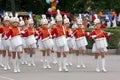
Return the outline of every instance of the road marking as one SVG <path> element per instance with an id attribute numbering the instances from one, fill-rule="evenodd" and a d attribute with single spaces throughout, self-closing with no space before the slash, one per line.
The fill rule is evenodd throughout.
<path id="1" fill-rule="evenodd" d="M 13 79 L 8 77 L 2 76 L 0 76 L 0 78 L 2 78 L 8 80 L 15 80 Z"/>

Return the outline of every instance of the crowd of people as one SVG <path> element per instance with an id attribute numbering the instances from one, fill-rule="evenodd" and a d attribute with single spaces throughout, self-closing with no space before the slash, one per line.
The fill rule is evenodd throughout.
<path id="1" fill-rule="evenodd" d="M 105 65 L 105 54 L 107 51 L 108 43 L 107 45 L 107 40 L 109 40 L 109 35 L 110 37 L 111 33 L 102 31 L 101 28 L 101 22 L 99 18 L 98 19 L 98 15 L 94 14 L 95 18 L 93 22 L 94 26 L 92 32 L 86 32 L 84 27 L 83 24 L 84 23 L 81 14 L 75 18 L 74 24 L 72 26 L 73 30 L 72 28 L 71 30 L 70 21 L 68 17 L 65 14 L 63 18 L 59 10 L 57 10 L 57 14 L 55 18 L 51 17 L 49 24 L 45 14 L 43 14 L 41 19 L 37 28 L 34 27 L 34 22 L 32 16 L 30 15 L 28 20 L 24 21 L 21 16 L 19 19 L 17 13 L 15 17 L 13 17 L 11 13 L 10 15 L 12 16 L 9 16 L 7 12 L 4 16 L 3 22 L 4 23 L 0 25 L 0 65 L 5 71 L 11 69 L 12 66 L 9 64 L 12 62 L 14 72 L 21 72 L 20 66 L 21 64 L 25 64 L 29 66 L 36 66 L 35 61 L 34 61 L 36 57 L 35 58 L 36 50 L 38 50 L 42 53 L 42 57 L 41 57 L 43 64 L 43 68 L 46 69 L 52 69 L 50 60 L 51 58 L 50 56 L 54 54 L 55 55 L 53 61 L 54 63 L 58 64 L 58 71 L 64 71 L 68 72 L 69 71 L 68 66 L 72 66 L 73 65 L 72 61 L 73 57 L 72 53 L 74 50 L 77 58 L 77 66 L 75 67 L 79 68 L 81 67 L 86 68 L 86 66 L 84 63 L 84 56 L 86 52 L 86 47 L 88 44 L 87 39 L 88 41 L 91 37 L 94 41 L 92 52 L 94 53 L 96 62 L 96 72 L 101 72 L 99 71 L 107 72 Z M 101 71 L 100 64 L 100 59 L 102 63 L 102 69 Z M 98 58 L 100 54 L 101 58 Z M 39 53 L 38 53 L 36 54 L 41 54 Z"/>

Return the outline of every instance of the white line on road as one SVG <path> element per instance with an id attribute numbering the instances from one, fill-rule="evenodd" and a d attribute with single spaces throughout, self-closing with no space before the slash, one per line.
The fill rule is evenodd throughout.
<path id="1" fill-rule="evenodd" d="M 8 80 L 15 80 L 13 79 L 8 77 L 2 76 L 0 76 L 0 78 L 2 78 Z"/>

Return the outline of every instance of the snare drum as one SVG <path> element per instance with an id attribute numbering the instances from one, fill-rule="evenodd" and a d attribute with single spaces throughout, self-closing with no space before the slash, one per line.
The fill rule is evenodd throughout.
<path id="1" fill-rule="evenodd" d="M 10 39 L 11 45 L 13 47 L 21 46 L 22 44 L 22 39 L 20 35 L 16 36 L 15 36 Z"/>
<path id="2" fill-rule="evenodd" d="M 88 44 L 87 40 L 85 36 L 84 36 L 82 37 L 81 37 L 77 39 L 76 40 L 76 44 L 78 48 L 83 47 L 88 45 Z"/>
<path id="3" fill-rule="evenodd" d="M 42 40 L 43 44 L 46 49 L 52 49 L 54 45 L 54 44 L 53 40 L 48 37 Z"/>
<path id="4" fill-rule="evenodd" d="M 75 38 L 67 38 L 67 43 L 69 48 L 73 48 L 73 47 L 75 44 Z"/>
<path id="5" fill-rule="evenodd" d="M 56 41 L 56 46 L 58 47 L 62 47 L 66 45 L 67 45 L 67 41 L 65 36 L 61 36 L 55 39 Z"/>
<path id="6" fill-rule="evenodd" d="M 99 49 L 108 47 L 108 44 L 106 38 L 102 37 L 104 38 L 101 38 L 95 39 L 95 43 L 97 48 Z"/>
<path id="7" fill-rule="evenodd" d="M 10 45 L 10 40 L 8 39 L 6 40 L 2 39 L 3 46 L 5 47 L 9 47 Z"/>
<path id="8" fill-rule="evenodd" d="M 30 35 L 32 36 L 28 36 L 26 39 L 26 41 L 28 44 L 29 45 L 35 44 L 37 42 L 34 35 Z"/>

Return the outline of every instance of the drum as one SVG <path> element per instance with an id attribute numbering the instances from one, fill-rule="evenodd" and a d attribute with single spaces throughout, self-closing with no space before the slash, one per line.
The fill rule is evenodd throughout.
<path id="1" fill-rule="evenodd" d="M 29 45 L 35 44 L 37 42 L 34 35 L 30 35 L 32 36 L 28 36 L 26 39 L 26 41 L 28 44 Z"/>
<path id="2" fill-rule="evenodd" d="M 11 45 L 13 47 L 17 47 L 22 45 L 22 39 L 20 35 L 16 36 L 15 36 L 10 39 Z"/>
<path id="3" fill-rule="evenodd" d="M 78 48 L 83 47 L 87 45 L 88 45 L 88 44 L 87 40 L 85 36 L 81 37 L 77 39 L 76 40 L 76 44 Z"/>
<path id="4" fill-rule="evenodd" d="M 2 40 L 2 34 L 0 34 L 0 43 Z"/>
<path id="5" fill-rule="evenodd" d="M 101 38 L 95 39 L 95 43 L 97 48 L 99 49 L 108 47 L 108 45 L 107 41 L 105 37 Z"/>
<path id="6" fill-rule="evenodd" d="M 56 46 L 58 47 L 62 47 L 66 45 L 67 45 L 67 41 L 65 36 L 61 36 L 55 39 L 56 41 Z"/>
<path id="7" fill-rule="evenodd" d="M 54 45 L 54 44 L 53 40 L 48 37 L 42 40 L 43 44 L 46 49 L 52 49 Z"/>
<path id="8" fill-rule="evenodd" d="M 73 48 L 73 47 L 75 44 L 75 38 L 67 38 L 67 43 L 69 48 Z"/>
<path id="9" fill-rule="evenodd" d="M 5 47 L 9 47 L 10 45 L 10 40 L 8 39 L 6 40 L 2 39 L 3 46 Z"/>

